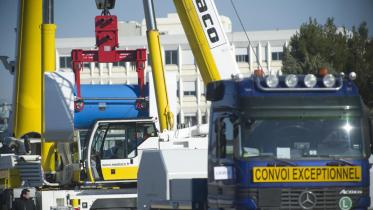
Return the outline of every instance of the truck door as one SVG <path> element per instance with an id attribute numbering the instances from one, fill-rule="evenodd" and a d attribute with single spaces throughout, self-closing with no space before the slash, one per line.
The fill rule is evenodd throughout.
<path id="1" fill-rule="evenodd" d="M 214 180 L 224 180 L 231 179 L 233 175 L 232 167 L 233 163 L 234 145 L 234 137 L 235 139 L 234 128 L 235 126 L 229 116 L 222 116 L 215 121 L 216 146 L 214 150 L 215 155 L 211 157 L 211 161 L 214 167 Z M 226 172 L 222 173 L 221 169 L 226 170 Z"/>
<path id="2" fill-rule="evenodd" d="M 138 138 L 138 128 L 136 123 L 104 123 L 98 125 L 94 134 L 90 140 L 88 145 L 87 164 L 88 174 L 92 182 L 99 181 L 128 180 L 137 180 L 138 162 L 137 154 Z"/>
<path id="3" fill-rule="evenodd" d="M 235 178 L 234 165 L 234 147 L 236 138 L 239 136 L 239 131 L 238 120 L 232 115 L 225 113 L 214 118 L 214 129 L 209 131 L 212 132 L 209 137 L 210 138 L 209 147 L 209 184 L 208 188 L 209 202 L 210 207 L 216 207 L 220 208 L 220 201 L 224 200 L 228 202 L 226 208 L 234 204 L 229 202 L 229 200 L 233 202 L 235 194 L 235 186 L 234 182 Z"/>

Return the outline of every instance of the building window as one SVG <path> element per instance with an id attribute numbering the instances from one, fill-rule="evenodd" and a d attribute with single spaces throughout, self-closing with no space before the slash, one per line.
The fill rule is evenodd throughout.
<path id="1" fill-rule="evenodd" d="M 180 95 L 179 93 L 180 91 L 180 81 L 177 81 L 177 87 L 176 91 L 176 95 L 179 99 Z"/>
<path id="2" fill-rule="evenodd" d="M 196 96 L 196 82 L 194 81 L 186 81 L 184 82 L 183 83 L 183 95 L 186 96 Z"/>
<path id="3" fill-rule="evenodd" d="M 249 56 L 247 55 L 236 55 L 236 62 L 241 63 L 248 63 L 249 59 Z"/>
<path id="4" fill-rule="evenodd" d="M 137 62 L 130 62 L 130 68 L 132 71 L 136 71 L 137 69 Z"/>
<path id="5" fill-rule="evenodd" d="M 207 115 L 205 114 L 203 115 L 202 116 L 202 120 L 201 118 L 202 122 L 200 123 L 204 124 L 207 124 Z"/>
<path id="6" fill-rule="evenodd" d="M 71 66 L 72 60 L 70 56 L 63 56 L 61 57 L 60 58 L 60 68 L 71 68 Z"/>
<path id="7" fill-rule="evenodd" d="M 165 53 L 166 60 L 166 64 L 173 64 L 178 65 L 178 51 L 176 50 L 166 50 Z"/>
<path id="8" fill-rule="evenodd" d="M 147 65 L 150 66 L 151 66 L 151 58 L 149 52 L 147 55 Z"/>
<path id="9" fill-rule="evenodd" d="M 83 67 L 86 68 L 90 68 L 90 63 L 83 63 Z"/>
<path id="10" fill-rule="evenodd" d="M 198 121 L 197 120 L 197 116 L 195 115 L 187 115 L 185 116 L 184 117 L 184 122 L 187 127 L 188 127 L 192 126 L 197 125 Z"/>
<path id="11" fill-rule="evenodd" d="M 125 62 L 121 61 L 119 62 L 117 62 L 113 63 L 113 66 L 116 67 L 124 67 L 125 66 Z"/>
<path id="12" fill-rule="evenodd" d="M 180 113 L 178 113 L 176 118 L 177 122 L 177 126 L 178 130 L 180 127 L 179 127 L 181 123 L 181 121 L 180 117 L 181 117 Z"/>
<path id="13" fill-rule="evenodd" d="M 236 60 L 236 62 L 241 63 L 248 63 L 249 61 L 248 48 L 244 47 L 245 48 L 235 48 Z"/>
<path id="14" fill-rule="evenodd" d="M 282 60 L 283 56 L 283 52 L 272 52 L 272 60 Z"/>

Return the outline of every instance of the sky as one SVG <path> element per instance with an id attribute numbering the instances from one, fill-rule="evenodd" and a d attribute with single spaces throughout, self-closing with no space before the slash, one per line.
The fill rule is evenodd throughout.
<path id="1" fill-rule="evenodd" d="M 341 26 L 345 26 L 350 29 L 353 25 L 357 26 L 363 21 L 368 22 L 368 28 L 372 37 L 373 33 L 373 0 L 233 0 L 244 23 L 245 28 L 249 31 L 254 30 L 297 29 L 302 23 L 307 22 L 310 17 L 315 18 L 321 23 L 325 23 L 325 20 L 329 17 L 334 17 L 336 25 Z M 57 37 L 85 37 L 94 35 L 94 26 L 93 20 L 95 16 L 100 14 L 95 5 L 94 0 L 54 0 L 55 6 L 55 21 L 57 25 Z M 17 0 L 0 0 L 0 55 L 4 55 L 8 56 L 13 60 L 15 56 L 15 50 L 16 34 L 14 30 L 17 24 Z M 117 15 L 119 20 L 125 21 L 132 20 L 141 21 L 144 16 L 142 4 L 142 0 L 116 0 L 116 8 L 111 11 L 111 14 Z M 11 102 L 13 83 L 12 85 L 13 78 L 4 69 L 3 65 L 0 63 L 0 101 L 4 100 Z M 231 18 L 233 25 L 233 31 L 243 31 L 238 21 L 231 4 L 231 0 L 215 0 L 216 5 L 220 15 L 224 15 Z M 154 0 L 155 4 L 156 17 L 166 17 L 167 13 L 176 12 L 172 0 Z"/>

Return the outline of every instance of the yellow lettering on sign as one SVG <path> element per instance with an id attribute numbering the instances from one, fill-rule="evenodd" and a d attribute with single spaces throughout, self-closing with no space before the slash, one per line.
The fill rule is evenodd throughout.
<path id="1" fill-rule="evenodd" d="M 253 182 L 347 182 L 357 182 L 362 180 L 361 166 L 340 166 L 336 167 L 332 166 L 328 166 L 324 167 L 253 167 L 252 174 L 253 178 Z"/>

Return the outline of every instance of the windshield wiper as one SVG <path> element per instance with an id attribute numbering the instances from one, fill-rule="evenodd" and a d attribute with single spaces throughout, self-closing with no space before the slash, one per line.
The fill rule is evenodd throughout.
<path id="1" fill-rule="evenodd" d="M 342 158 L 337 158 L 340 156 L 332 155 L 318 155 L 317 157 L 333 158 L 325 164 L 328 166 L 343 166 L 347 165 L 350 166 L 354 166 L 354 164 Z"/>
<path id="2" fill-rule="evenodd" d="M 254 156 L 252 157 L 258 158 L 269 157 L 274 162 L 272 163 L 268 163 L 267 166 L 296 166 L 298 165 L 294 163 L 283 159 L 278 159 L 276 156 L 272 155 L 257 155 L 259 156 Z"/>

